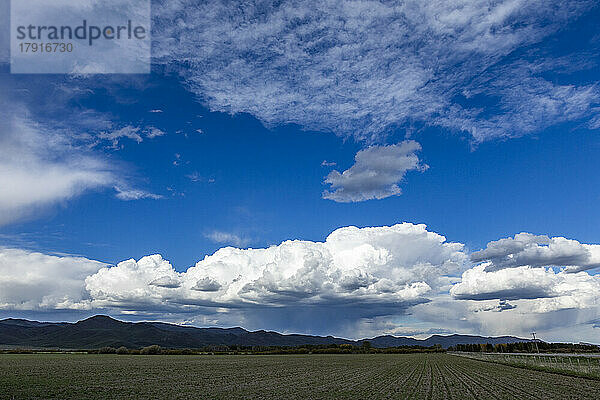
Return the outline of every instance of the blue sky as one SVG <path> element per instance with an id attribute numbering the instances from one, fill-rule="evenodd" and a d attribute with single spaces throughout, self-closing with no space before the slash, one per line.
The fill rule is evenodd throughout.
<path id="1" fill-rule="evenodd" d="M 366 2 L 272 4 L 259 2 L 233 9 L 217 1 L 189 4 L 153 2 L 152 74 L 146 75 L 11 75 L 5 49 L 0 72 L 1 103 L 6 117 L 1 125 L 0 174 L 0 288 L 0 316 L 22 316 L 43 319 L 73 319 L 100 312 L 126 319 L 155 319 L 199 325 L 241 326 L 357 337 L 385 333 L 421 336 L 437 332 L 523 335 L 535 328 L 549 339 L 599 341 L 600 246 L 598 162 L 600 115 L 598 7 L 591 2 L 502 1 L 489 8 L 481 2 L 422 3 Z M 1 35 L 6 46 L 9 27 Z"/>
<path id="2" fill-rule="evenodd" d="M 376 201 L 342 204 L 321 199 L 324 176 L 336 166 L 321 165 L 323 161 L 335 162 L 345 169 L 352 165 L 354 155 L 362 145 L 333 135 L 302 130 L 293 124 L 269 130 L 250 115 L 229 116 L 222 113 L 211 113 L 172 79 L 157 76 L 149 79 L 151 87 L 144 90 L 126 90 L 125 96 L 142 98 L 131 105 L 116 105 L 111 97 L 101 92 L 89 95 L 81 104 L 110 113 L 120 120 L 142 121 L 172 134 L 139 143 L 129 139 L 120 140 L 121 150 L 103 149 L 111 159 L 123 164 L 144 189 L 165 197 L 160 200 L 145 199 L 134 203 L 120 201 L 109 191 L 87 193 L 68 202 L 68 206 L 46 211 L 37 218 L 7 227 L 9 235 L 40 231 L 37 240 L 41 250 L 83 254 L 112 263 L 128 257 L 140 257 L 154 251 L 168 254 L 176 267 L 185 268 L 195 262 L 200 254 L 210 254 L 220 246 L 204 236 L 215 229 L 245 237 L 248 245 L 267 246 L 288 239 L 320 240 L 337 227 L 351 225 L 361 226 L 386 225 L 408 221 L 428 224 L 433 230 L 478 249 L 491 240 L 522 231 L 543 232 L 552 235 L 563 234 L 589 243 L 600 234 L 598 225 L 591 220 L 599 194 L 596 187 L 598 164 L 596 154 L 599 144 L 593 132 L 573 124 L 561 124 L 534 135 L 473 146 L 463 137 L 434 128 L 425 129 L 417 138 L 423 147 L 423 159 L 430 168 L 423 172 L 411 172 L 403 182 L 404 194 Z M 401 139 L 406 131 L 399 129 L 392 134 Z M 171 234 L 181 239 L 171 241 Z"/>

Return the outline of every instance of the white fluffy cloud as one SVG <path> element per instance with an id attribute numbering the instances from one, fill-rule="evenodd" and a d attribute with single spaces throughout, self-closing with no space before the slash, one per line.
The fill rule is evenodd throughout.
<path id="1" fill-rule="evenodd" d="M 396 307 L 398 312 L 410 305 L 426 301 L 428 295 L 432 295 L 446 282 L 441 277 L 459 271 L 467 258 L 460 244 L 446 242 L 444 237 L 427 231 L 425 226 L 405 223 L 389 227 L 367 228 L 341 228 L 333 232 L 325 242 L 290 241 L 264 249 L 241 249 L 230 247 L 223 248 L 181 273 L 176 272 L 168 262 L 158 255 L 123 262 L 114 267 L 104 268 L 86 279 L 86 286 L 97 305 L 127 307 L 132 304 L 159 304 L 163 306 L 184 307 L 195 305 L 222 307 L 263 306 L 279 307 L 304 305 L 315 306 L 354 304 L 378 304 Z M 373 314 L 379 313 L 377 307 L 373 307 Z"/>
<path id="2" fill-rule="evenodd" d="M 546 340 L 563 341 L 567 340 L 597 342 L 597 333 L 593 327 L 594 322 L 600 317 L 600 275 L 591 275 L 586 272 L 570 273 L 563 271 L 556 272 L 550 268 L 518 267 L 487 272 L 483 263 L 464 272 L 460 281 L 451 288 L 450 296 L 442 295 L 429 303 L 415 306 L 412 310 L 414 315 L 418 315 L 421 321 L 427 321 L 456 331 L 482 333 L 496 335 L 512 334 L 528 337 L 531 331 L 537 331 Z"/>
<path id="3" fill-rule="evenodd" d="M 499 269 L 526 266 L 538 267 L 543 266 L 566 267 L 566 272 L 577 272 L 600 267 L 600 245 L 581 244 L 580 242 L 562 237 L 550 237 L 543 235 L 535 235 L 528 233 L 520 233 L 511 238 L 506 238 L 488 243 L 486 249 L 471 253 L 471 260 L 475 262 L 490 261 L 485 271 L 494 271 Z"/>
<path id="4" fill-rule="evenodd" d="M 341 173 L 336 170 L 331 171 L 326 178 L 325 183 L 331 185 L 331 190 L 324 191 L 323 198 L 333 200 L 337 202 L 355 202 L 373 199 L 380 199 L 401 194 L 401 190 L 398 185 L 409 170 L 424 170 L 428 166 L 421 164 L 416 152 L 422 148 L 416 141 L 408 140 L 395 145 L 385 146 L 372 146 L 358 152 L 355 157 L 354 165 Z"/>
<path id="5" fill-rule="evenodd" d="M 435 326 L 442 327 L 454 332 L 491 335 L 504 335 L 509 334 L 524 337 L 530 337 L 531 332 L 536 331 L 544 340 L 580 342 L 578 341 L 598 342 L 598 337 L 597 329 L 593 329 L 593 321 L 597 321 L 600 316 L 600 309 L 597 305 L 583 308 L 577 308 L 581 301 L 574 298 L 555 298 L 508 301 L 490 300 L 483 301 L 463 300 L 457 300 L 448 295 L 442 295 L 427 303 L 414 306 L 411 310 L 412 315 L 417 316 L 419 321 Z M 566 307 L 566 302 L 571 302 L 572 308 Z M 593 294 L 588 294 L 589 300 L 593 300 Z"/>
<path id="6" fill-rule="evenodd" d="M 503 269 L 491 272 L 486 271 L 486 265 L 482 264 L 464 272 L 460 283 L 453 286 L 449 293 L 458 299 L 481 300 L 524 300 L 537 299 L 532 304 L 532 310 L 539 312 L 546 312 L 566 308 L 582 308 L 597 307 L 600 303 L 600 276 L 588 274 L 584 272 L 574 273 L 556 272 L 549 268 L 535 268 L 527 266 Z"/>
<path id="7" fill-rule="evenodd" d="M 133 259 L 124 261 L 113 267 L 106 267 L 101 269 L 96 273 L 85 278 L 85 286 L 89 292 L 96 307 L 121 307 L 132 309 L 145 305 L 139 311 L 149 310 L 152 304 L 161 309 L 164 302 L 168 301 L 169 289 L 179 288 L 181 280 L 181 274 L 175 271 L 169 262 L 163 260 L 160 255 L 145 256 L 137 262 Z"/>
<path id="8" fill-rule="evenodd" d="M 543 57 L 535 46 L 545 38 L 561 29 L 595 5 L 593 1 L 504 0 L 491 3 L 487 0 L 425 1 L 328 1 L 280 2 L 254 1 L 232 8 L 229 2 L 214 0 L 201 3 L 183 0 L 157 3 L 153 8 L 153 55 L 155 60 L 178 72 L 187 86 L 213 110 L 251 113 L 267 124 L 296 123 L 308 129 L 334 132 L 374 141 L 393 126 L 410 125 L 414 122 L 440 126 L 467 132 L 476 141 L 497 137 L 519 136 L 560 122 L 593 117 L 598 113 L 595 105 L 600 97 L 598 86 L 569 81 L 569 72 L 585 62 L 585 55 L 572 60 Z M 562 83 L 548 77 L 559 70 Z M 490 105 L 484 111 L 474 97 Z M 518 51 L 520 58 L 511 58 Z"/>
<path id="9" fill-rule="evenodd" d="M 526 336 L 533 330 L 540 332 L 549 340 L 597 341 L 597 335 L 592 327 L 594 321 L 600 317 L 600 274 L 593 275 L 585 271 L 598 267 L 597 254 L 598 245 L 589 245 L 559 237 L 538 236 L 522 232 L 511 238 L 490 242 L 485 249 L 471 254 L 471 260 L 475 262 L 486 261 L 465 271 L 459 281 L 450 288 L 451 298 L 441 297 L 415 311 L 426 320 L 442 322 L 435 314 L 444 308 L 449 316 L 449 323 L 476 331 L 499 335 L 507 332 L 507 327 L 516 334 Z M 462 321 L 459 325 L 452 321 Z"/>
<path id="10" fill-rule="evenodd" d="M 221 248 L 181 273 L 159 255 L 127 260 L 112 266 L 83 258 L 50 256 L 21 250 L 7 249 L 0 250 L 0 310 L 48 313 L 53 310 L 86 310 L 90 313 L 106 312 L 118 315 L 149 315 L 153 318 L 224 326 L 241 325 L 251 329 L 267 329 L 348 336 L 410 332 L 420 335 L 436 332 L 527 335 L 533 329 L 556 340 L 593 340 L 593 326 L 600 318 L 600 275 L 527 265 L 491 270 L 489 261 L 474 266 L 462 244 L 449 242 L 441 235 L 427 230 L 426 225 L 404 224 L 367 228 L 346 227 L 335 230 L 322 242 L 291 240 L 267 248 L 243 249 L 232 247 Z M 576 327 L 570 332 L 563 329 L 570 324 Z"/>
<path id="11" fill-rule="evenodd" d="M 16 249 L 0 249 L 0 309 L 7 310 L 59 310 L 64 309 L 75 310 L 90 309 L 91 307 L 89 295 L 85 287 L 85 278 L 101 269 L 107 264 L 81 257 L 61 256 L 53 256 L 40 253 Z"/>

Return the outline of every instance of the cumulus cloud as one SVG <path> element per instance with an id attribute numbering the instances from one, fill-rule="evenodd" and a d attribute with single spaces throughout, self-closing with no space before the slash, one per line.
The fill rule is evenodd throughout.
<path id="1" fill-rule="evenodd" d="M 451 287 L 450 294 L 453 300 L 437 300 L 420 311 L 432 321 L 436 321 L 435 312 L 445 307 L 455 313 L 453 317 L 462 320 L 473 329 L 501 335 L 508 325 L 516 332 L 524 334 L 532 330 L 545 331 L 557 340 L 563 340 L 567 337 L 577 340 L 592 340 L 593 336 L 590 332 L 591 321 L 600 315 L 600 275 L 592 275 L 584 271 L 598 267 L 597 253 L 599 245 L 584 244 L 561 237 L 552 237 L 521 233 L 513 237 L 490 242 L 485 249 L 472 253 L 470 258 L 474 262 L 481 263 L 463 273 L 460 281 Z M 573 332 L 560 330 L 567 326 L 573 326 Z M 500 310 L 502 315 L 491 316 Z"/>
<path id="2" fill-rule="evenodd" d="M 206 277 L 197 281 L 195 285 L 190 288 L 193 290 L 209 292 L 215 292 L 221 289 L 222 285 L 218 282 L 215 280 L 208 277 Z"/>
<path id="3" fill-rule="evenodd" d="M 324 191 L 323 198 L 339 202 L 355 202 L 373 199 L 379 199 L 402 194 L 401 189 L 398 185 L 408 171 L 415 170 L 423 171 L 428 167 L 421 163 L 416 153 L 422 148 L 416 141 L 408 140 L 395 145 L 385 146 L 372 146 L 358 152 L 355 157 L 354 165 L 341 173 L 335 169 L 326 176 L 325 183 L 331 185 L 331 190 Z"/>
<path id="4" fill-rule="evenodd" d="M 463 273 L 461 282 L 453 286 L 449 292 L 457 299 L 481 300 L 500 299 L 504 300 L 535 299 L 558 296 L 556 289 L 558 276 L 552 272 L 550 273 L 544 268 L 521 267 L 510 269 L 504 269 L 493 272 L 487 272 L 484 264 L 468 270 Z"/>
<path id="5" fill-rule="evenodd" d="M 444 325 L 438 325 L 421 322 L 413 318 L 412 312 L 410 316 L 400 316 L 388 315 L 369 318 L 363 318 L 346 324 L 340 331 L 342 337 L 357 338 L 368 338 L 382 335 L 405 336 L 424 339 L 437 334 L 451 334 L 456 332 L 443 327 L 439 327 Z"/>
<path id="6" fill-rule="evenodd" d="M 85 288 L 85 278 L 99 271 L 106 264 L 81 257 L 63 256 L 53 256 L 40 253 L 17 249 L 0 249 L 0 310 L 87 310 L 91 308 L 90 298 Z"/>
<path id="7" fill-rule="evenodd" d="M 422 320 L 437 324 L 445 322 L 447 327 L 459 330 L 496 335 L 503 335 L 509 331 L 513 334 L 527 336 L 533 330 L 541 332 L 546 340 L 555 340 L 592 341 L 597 340 L 597 334 L 593 333 L 592 324 L 600 315 L 600 276 L 581 272 L 576 273 L 556 272 L 550 268 L 519 267 L 489 272 L 485 270 L 485 265 L 478 265 L 464 272 L 461 281 L 452 287 L 449 296 L 439 296 L 429 303 L 415 306 L 411 311 Z"/>
<path id="8" fill-rule="evenodd" d="M 180 280 L 171 276 L 166 275 L 157 278 L 150 282 L 149 281 L 149 285 L 153 285 L 158 287 L 169 288 L 175 288 L 180 287 L 181 283 Z"/>
<path id="9" fill-rule="evenodd" d="M 539 267 L 544 266 L 565 267 L 566 272 L 577 272 L 600 267 L 600 245 L 581 244 L 580 242 L 562 237 L 550 237 L 543 235 L 535 235 L 528 233 L 520 233 L 511 238 L 506 238 L 488 243 L 485 249 L 472 253 L 471 260 L 475 262 L 489 261 L 486 267 L 486 271 L 494 271 L 505 268 L 511 268 L 525 266 Z"/>
<path id="10" fill-rule="evenodd" d="M 85 278 L 85 286 L 94 302 L 95 307 L 121 307 L 127 309 L 140 309 L 140 311 L 149 310 L 152 304 L 160 308 L 163 302 L 167 301 L 166 296 L 172 290 L 182 286 L 182 279 L 181 274 L 175 271 L 169 262 L 165 261 L 160 255 L 145 256 L 137 262 L 132 259 L 121 262 L 115 266 L 102 268 L 96 273 Z M 140 304 L 145 304 L 144 308 L 140 308 Z"/>
<path id="11" fill-rule="evenodd" d="M 570 296 L 563 296 L 554 298 L 532 299 L 525 299 L 510 301 L 511 309 L 501 310 L 506 301 L 498 300 L 488 300 L 480 301 L 455 299 L 450 296 L 440 296 L 425 304 L 417 305 L 410 310 L 412 314 L 418 316 L 418 320 L 435 325 L 441 325 L 453 331 L 458 332 L 492 335 L 504 335 L 508 333 L 523 337 L 528 337 L 532 331 L 540 332 L 544 340 L 573 341 L 597 341 L 597 333 L 592 333 L 592 321 L 600 317 L 600 307 L 598 307 L 598 297 L 593 293 L 585 293 L 581 291 Z"/>
<path id="12" fill-rule="evenodd" d="M 15 311 L 85 310 L 125 315 L 151 315 L 155 318 L 222 326 L 241 325 L 248 328 L 364 337 L 384 333 L 422 336 L 438 332 L 476 333 L 490 335 L 511 334 L 526 335 L 533 329 L 561 339 L 591 340 L 594 330 L 592 326 L 600 319 L 600 275 L 525 265 L 489 271 L 489 262 L 473 265 L 463 245 L 447 241 L 445 237 L 427 230 L 426 225 L 404 224 L 368 228 L 346 227 L 335 230 L 322 242 L 291 240 L 266 248 L 221 248 L 185 270 L 178 271 L 159 254 L 124 261 L 113 266 L 79 257 L 46 255 L 22 250 L 0 249 L 0 310 Z M 578 325 L 577 332 L 560 331 L 568 325 Z"/>
<path id="13" fill-rule="evenodd" d="M 158 254 L 137 260 L 130 260 L 105 268 L 86 278 L 86 286 L 95 307 L 116 309 L 142 313 L 162 311 L 172 313 L 191 313 L 201 320 L 212 314 L 211 322 L 221 324 L 243 324 L 248 327 L 314 332 L 318 332 L 326 322 L 330 329 L 337 329 L 361 318 L 369 318 L 379 315 L 401 315 L 411 306 L 428 301 L 448 284 L 446 276 L 459 273 L 468 259 L 462 244 L 447 242 L 443 236 L 427 231 L 425 226 L 406 223 L 388 227 L 364 228 L 346 227 L 332 232 L 324 242 L 289 241 L 267 248 L 256 249 L 222 248 L 182 272 L 178 272 Z"/>
<path id="14" fill-rule="evenodd" d="M 597 85 L 584 84 L 569 75 L 569 71 L 587 65 L 584 55 L 567 69 L 556 70 L 560 60 L 541 56 L 536 46 L 553 46 L 552 42 L 542 43 L 544 39 L 568 25 L 596 4 L 592 1 L 503 0 L 491 3 L 485 0 L 433 1 L 363 1 L 248 2 L 235 8 L 225 1 L 213 0 L 201 3 L 183 0 L 176 2 L 159 2 L 153 8 L 153 60 L 179 73 L 185 85 L 213 110 L 235 113 L 248 112 L 269 125 L 295 123 L 308 129 L 327 131 L 370 141 L 377 140 L 390 128 L 417 123 L 440 126 L 470 134 L 474 141 L 523 135 L 559 122 L 593 118 L 599 112 L 595 106 L 600 97 Z M 485 111 L 479 107 L 482 103 L 489 104 Z M 550 78 L 560 72 L 561 80 Z M 520 58 L 512 57 L 518 51 Z"/>
<path id="15" fill-rule="evenodd" d="M 316 306 L 355 304 L 374 304 L 393 305 L 399 310 L 423 301 L 440 287 L 440 276 L 457 271 L 467 258 L 460 244 L 446 242 L 444 237 L 427 231 L 425 226 L 405 223 L 389 227 L 363 228 L 350 227 L 337 229 L 323 242 L 289 241 L 264 249 L 241 249 L 230 247 L 223 248 L 181 273 L 176 272 L 168 262 L 158 255 L 143 258 L 138 261 L 130 260 L 102 270 L 86 279 L 86 286 L 94 299 L 104 305 L 123 305 L 162 301 L 176 308 L 184 304 L 209 305 L 222 307 L 265 306 L 277 307 L 305 305 Z M 377 314 L 377 307 L 373 307 L 372 313 Z"/>
<path id="16" fill-rule="evenodd" d="M 517 306 L 510 303 L 506 300 L 500 300 L 500 301 L 497 307 L 497 310 L 500 312 L 507 310 L 510 310 L 516 308 Z"/>
<path id="17" fill-rule="evenodd" d="M 486 264 L 481 264 L 464 272 L 461 280 L 450 289 L 451 299 L 439 298 L 415 312 L 425 320 L 438 321 L 440 317 L 434 314 L 444 309 L 450 324 L 469 327 L 477 332 L 485 332 L 493 334 L 504 334 L 509 330 L 515 334 L 528 335 L 531 330 L 542 331 L 548 340 L 583 340 L 594 341 L 594 335 L 590 328 L 594 320 L 600 316 L 600 275 L 591 275 L 586 272 L 569 273 L 564 270 L 557 272 L 550 268 L 524 266 L 491 271 L 487 271 Z M 572 327 L 570 332 L 564 331 L 565 327 Z M 462 321 L 459 325 L 452 321 Z"/>

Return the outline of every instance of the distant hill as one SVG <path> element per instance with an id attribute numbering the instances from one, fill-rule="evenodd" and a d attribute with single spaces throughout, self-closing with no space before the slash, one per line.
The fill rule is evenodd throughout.
<path id="1" fill-rule="evenodd" d="M 493 344 L 523 342 L 528 342 L 532 340 L 509 336 L 490 337 L 467 335 L 452 334 L 454 335 L 433 335 L 427 339 L 421 340 L 405 337 L 397 337 L 388 335 L 364 340 L 369 340 L 373 346 L 382 348 L 386 347 L 407 346 L 419 345 L 428 347 L 440 344 L 444 349 L 459 344 L 484 344 L 489 343 Z"/>
<path id="2" fill-rule="evenodd" d="M 156 344 L 168 348 L 198 348 L 209 345 L 278 346 L 287 346 L 335 344 L 359 344 L 364 340 L 369 340 L 374 347 L 389 347 L 418 345 L 423 346 L 441 345 L 444 349 L 457 344 L 488 343 L 508 343 L 528 341 L 528 340 L 510 336 L 492 337 L 461 335 L 434 335 L 427 339 L 421 340 L 405 337 L 383 336 L 355 341 L 329 336 L 318 336 L 294 334 L 284 334 L 262 330 L 251 332 L 241 328 L 200 328 L 157 322 L 142 322 L 134 323 L 119 321 L 107 316 L 98 315 L 75 323 L 56 323 L 31 321 L 20 319 L 8 319 L 0 320 L 0 347 L 56 348 L 73 349 L 92 349 L 106 346 L 136 348 Z"/>

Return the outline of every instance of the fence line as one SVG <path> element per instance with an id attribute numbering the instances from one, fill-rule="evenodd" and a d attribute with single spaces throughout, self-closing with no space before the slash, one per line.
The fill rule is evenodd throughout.
<path id="1" fill-rule="evenodd" d="M 531 367 L 550 370 L 558 372 L 571 372 L 588 376 L 600 378 L 600 358 L 591 357 L 584 355 L 531 354 L 483 353 L 453 352 L 449 354 L 485 361 L 500 363 L 513 366 L 522 367 Z"/>

